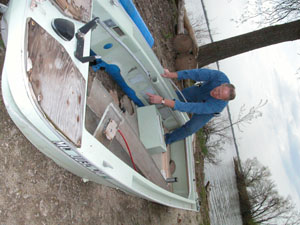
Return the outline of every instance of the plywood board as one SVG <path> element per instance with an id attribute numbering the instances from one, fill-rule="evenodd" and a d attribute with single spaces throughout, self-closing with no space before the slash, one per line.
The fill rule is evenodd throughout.
<path id="1" fill-rule="evenodd" d="M 50 122 L 65 136 L 77 146 L 81 145 L 82 130 L 83 122 L 83 116 L 85 93 L 85 81 L 82 75 L 62 45 L 58 42 L 33 20 L 28 21 L 28 57 L 27 61 L 31 61 L 32 65 L 32 69 L 28 71 L 29 80 L 32 86 L 35 97 L 42 110 Z"/>
<path id="2" fill-rule="evenodd" d="M 91 8 L 92 0 L 51 0 L 54 4 L 58 6 L 65 15 L 70 16 L 70 17 L 83 22 L 87 22 L 91 20 Z"/>
<path id="3" fill-rule="evenodd" d="M 138 136 L 137 131 L 130 123 L 125 114 L 123 114 L 124 118 L 124 122 L 120 123 L 119 129 L 121 130 L 125 137 L 131 150 L 132 155 L 135 163 L 138 168 L 147 179 L 165 189 L 169 191 L 169 188 L 159 169 L 148 152 L 140 141 Z M 87 100 L 87 103 L 91 110 L 99 117 L 103 115 L 105 111 L 107 106 L 111 103 L 113 103 L 113 99 L 105 88 L 100 81 L 95 78 L 92 85 L 91 89 L 90 94 Z M 117 132 L 116 139 L 126 152 L 127 150 L 126 145 L 121 135 Z M 114 105 L 115 109 L 119 107 Z"/>

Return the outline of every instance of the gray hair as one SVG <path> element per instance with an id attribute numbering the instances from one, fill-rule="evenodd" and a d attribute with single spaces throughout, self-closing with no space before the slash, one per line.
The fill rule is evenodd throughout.
<path id="1" fill-rule="evenodd" d="M 235 86 L 234 85 L 229 83 L 225 83 L 224 86 L 228 87 L 230 90 L 229 98 L 226 100 L 232 100 L 236 97 Z"/>

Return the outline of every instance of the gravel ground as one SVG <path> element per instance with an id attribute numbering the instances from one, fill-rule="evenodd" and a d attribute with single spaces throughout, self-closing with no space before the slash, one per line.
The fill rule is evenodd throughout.
<path id="1" fill-rule="evenodd" d="M 86 225 L 107 224 L 157 224 L 161 225 L 176 224 L 202 224 L 202 218 L 200 213 L 176 209 L 167 207 L 125 194 L 120 191 L 90 182 L 85 183 L 78 177 L 59 167 L 51 160 L 38 151 L 20 132 L 8 115 L 4 105 L 1 91 L 0 94 L 0 189 L 0 225 L 45 224 L 82 224 Z M 174 34 L 174 2 L 165 0 L 136 0 L 135 3 L 149 27 L 156 41 L 154 49 L 163 66 L 173 69 L 175 55 L 172 45 L 172 38 Z M 5 51 L 1 46 L 0 51 L 0 66 L 3 66 Z"/>

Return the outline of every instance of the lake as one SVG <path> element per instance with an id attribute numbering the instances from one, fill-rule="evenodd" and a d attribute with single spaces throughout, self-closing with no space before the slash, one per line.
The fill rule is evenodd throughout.
<path id="1" fill-rule="evenodd" d="M 217 166 L 209 164 L 205 164 L 205 183 L 209 181 L 211 186 L 211 190 L 209 196 L 210 218 L 212 225 L 242 225 L 241 213 L 240 212 L 238 192 L 237 188 L 236 183 L 233 160 L 226 157 L 221 163 Z M 227 148 L 226 152 L 230 151 Z"/>

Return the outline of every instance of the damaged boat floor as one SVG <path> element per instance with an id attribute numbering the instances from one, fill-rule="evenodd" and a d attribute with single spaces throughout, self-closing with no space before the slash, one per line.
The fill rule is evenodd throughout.
<path id="1" fill-rule="evenodd" d="M 55 127 L 77 146 L 81 146 L 81 136 L 83 124 L 90 133 L 107 148 L 128 165 L 132 167 L 132 165 L 126 145 L 121 135 L 117 132 L 113 140 L 107 140 L 103 133 L 107 120 L 112 118 L 118 122 L 118 127 L 124 135 L 129 145 L 136 165 L 139 173 L 154 183 L 167 190 L 172 190 L 171 185 L 166 182 L 166 178 L 171 175 L 168 169 L 168 162 L 170 158 L 170 152 L 157 154 L 152 157 L 142 143 L 139 138 L 137 118 L 135 107 L 128 98 L 104 71 L 98 71 L 94 74 L 90 68 L 88 80 L 88 90 L 86 91 L 86 82 L 83 78 L 80 72 L 70 58 L 63 46 L 59 43 L 40 26 L 35 21 L 31 20 L 28 23 L 28 56 L 32 64 L 32 69 L 28 70 L 28 75 L 36 105 L 40 107 L 40 110 Z M 86 112 L 85 118 L 83 117 L 84 103 L 83 99 L 86 92 L 87 93 Z M 47 57 L 41 52 L 48 52 Z"/>
<path id="2" fill-rule="evenodd" d="M 134 162 L 137 166 L 138 172 L 154 183 L 167 190 L 172 191 L 172 185 L 166 183 L 165 178 L 172 176 L 169 168 L 170 156 L 170 152 L 169 150 L 165 153 L 150 155 L 140 141 L 139 138 L 136 110 L 134 105 L 106 72 L 100 70 L 95 72 L 90 68 L 88 83 L 88 91 L 85 126 L 88 131 L 92 134 L 113 153 L 129 166 L 133 168 L 125 143 L 120 134 L 117 133 L 115 137 L 112 141 L 107 140 L 102 131 L 97 133 L 97 125 L 100 121 L 108 105 L 113 102 L 114 106 L 123 112 L 121 117 L 124 117 L 124 122 L 118 127 L 122 130 L 130 148 L 132 153 Z M 100 101 L 96 99 L 101 99 L 101 103 Z"/>

